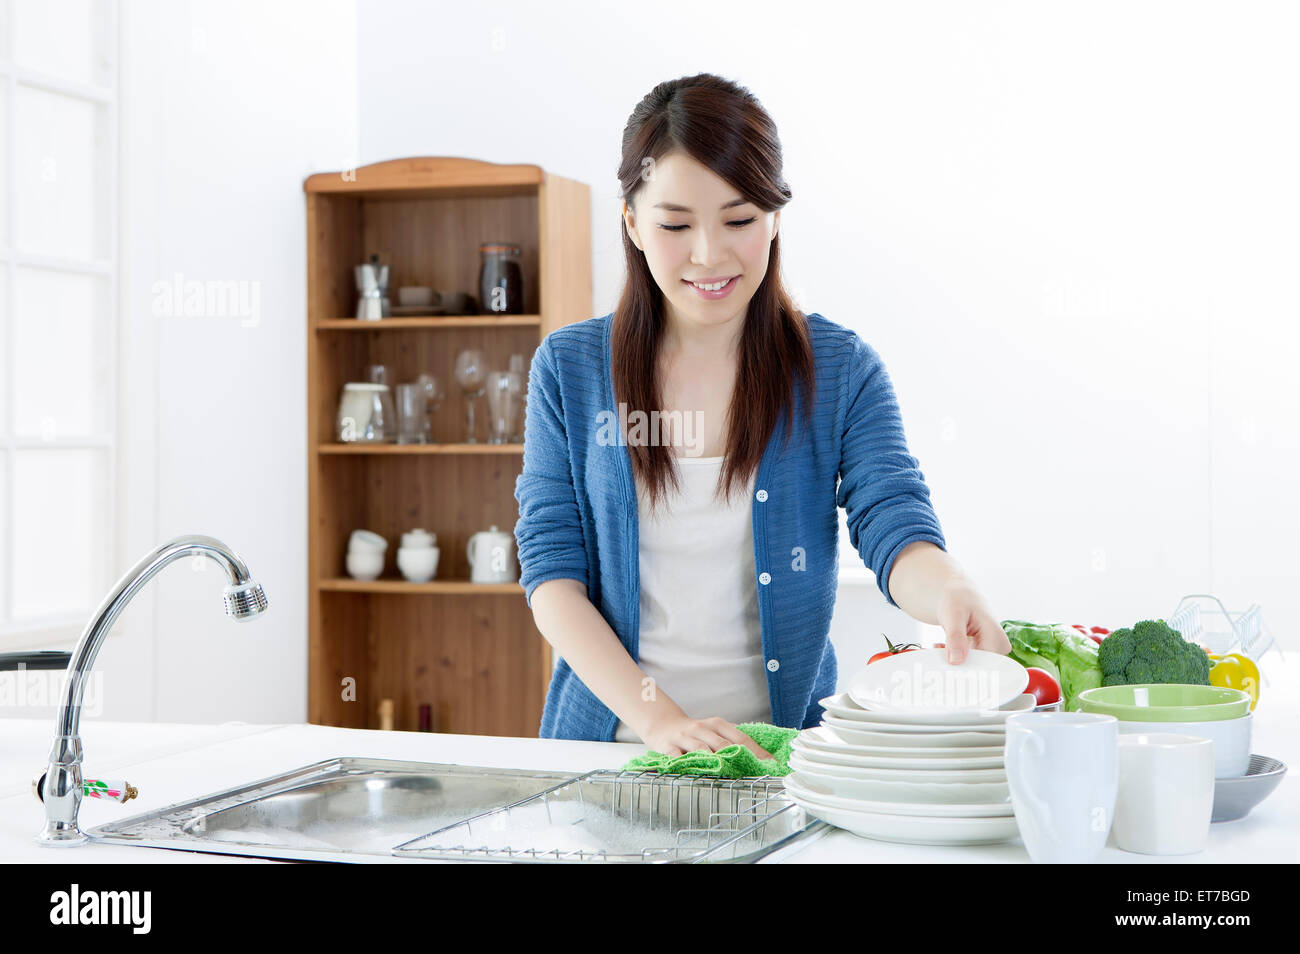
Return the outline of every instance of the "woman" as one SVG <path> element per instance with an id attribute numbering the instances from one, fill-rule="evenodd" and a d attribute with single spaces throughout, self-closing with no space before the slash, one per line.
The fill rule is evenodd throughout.
<path id="1" fill-rule="evenodd" d="M 776 128 L 749 92 L 715 75 L 703 74 L 660 84 L 637 106 L 624 130 L 620 176 L 627 281 L 615 312 L 556 329 L 539 346 L 530 369 L 523 466 L 515 491 L 520 514 L 515 530 L 523 585 L 538 628 L 559 654 L 539 728 L 542 737 L 636 742 L 669 755 L 739 743 L 768 756 L 736 723 L 757 721 L 792 727 L 816 726 L 823 715 L 818 700 L 835 692 L 837 665 L 828 635 L 837 582 L 839 505 L 845 508 L 851 540 L 889 602 L 920 621 L 944 626 L 951 662 L 961 662 L 969 646 L 1008 653 L 1008 641 L 982 597 L 949 554 L 918 463 L 908 452 L 893 387 L 880 357 L 857 334 L 817 314 L 803 315 L 781 285 L 778 235 L 781 209 L 789 200 Z"/>

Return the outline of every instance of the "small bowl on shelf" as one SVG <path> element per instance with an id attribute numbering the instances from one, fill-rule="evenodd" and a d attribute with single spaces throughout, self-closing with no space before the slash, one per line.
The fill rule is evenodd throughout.
<path id="1" fill-rule="evenodd" d="M 430 581 L 435 577 L 439 559 L 440 551 L 438 547 L 400 547 L 397 552 L 397 565 L 403 577 L 410 582 L 421 583 Z"/>
<path id="2" fill-rule="evenodd" d="M 428 286 L 403 286 L 398 289 L 398 297 L 399 305 L 405 307 L 430 307 L 434 305 L 435 299 L 435 293 L 433 288 Z"/>

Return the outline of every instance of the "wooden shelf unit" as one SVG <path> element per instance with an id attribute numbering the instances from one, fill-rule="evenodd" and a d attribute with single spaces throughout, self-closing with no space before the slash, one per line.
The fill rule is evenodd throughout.
<path id="1" fill-rule="evenodd" d="M 546 333 L 592 315 L 589 187 L 530 165 L 503 165 L 456 157 L 421 157 L 387 161 L 347 171 L 312 175 L 306 179 L 308 302 L 309 722 L 356 728 L 377 728 L 380 699 L 394 699 L 396 729 L 415 730 L 420 704 L 432 705 L 435 732 L 535 737 L 552 665 L 549 645 L 536 629 L 519 584 L 471 584 L 466 549 L 469 536 L 492 525 L 510 533 L 518 514 L 513 487 L 523 465 L 521 444 L 456 443 L 464 440 L 465 403 L 452 375 L 456 355 L 465 348 L 482 348 L 490 369 L 506 369 L 511 354 L 522 353 L 527 363 Z M 517 243 L 524 282 L 524 314 L 408 317 L 363 321 L 347 317 L 357 307 L 353 268 L 375 254 L 390 267 L 389 296 L 405 284 L 478 294 L 479 244 L 492 241 Z M 434 445 L 338 444 L 333 430 L 342 384 L 362 379 L 366 364 L 390 365 L 400 383 L 426 371 L 438 375 L 446 396 L 434 419 Z M 417 527 L 437 533 L 440 560 L 435 581 L 416 585 L 401 578 L 394 561 L 401 533 Z M 389 542 L 384 574 L 374 582 L 351 579 L 344 568 L 348 537 L 358 527 L 381 533 Z M 479 398 L 480 430 L 486 419 L 486 400 Z"/>

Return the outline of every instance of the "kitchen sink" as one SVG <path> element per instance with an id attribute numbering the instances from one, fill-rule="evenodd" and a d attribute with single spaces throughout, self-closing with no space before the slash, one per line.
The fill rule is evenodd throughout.
<path id="1" fill-rule="evenodd" d="M 827 828 L 786 797 L 780 778 L 731 780 L 599 770 L 586 773 L 496 768 L 359 758 L 336 758 L 90 830 L 88 836 L 98 842 L 269 858 L 330 861 L 446 860 L 556 862 L 753 861 Z"/>
<path id="2" fill-rule="evenodd" d="M 396 845 L 486 809 L 518 801 L 572 777 L 572 773 L 472 767 L 463 765 L 338 757 L 238 787 L 95 828 L 87 833 L 92 840 L 141 846 L 275 858 L 366 861 L 365 856 L 389 856 Z"/>

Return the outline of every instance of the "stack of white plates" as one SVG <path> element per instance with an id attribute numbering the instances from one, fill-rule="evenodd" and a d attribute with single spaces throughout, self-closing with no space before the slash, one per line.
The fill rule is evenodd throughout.
<path id="1" fill-rule="evenodd" d="M 980 693 L 973 706 L 970 693 L 943 687 L 939 678 L 954 675 L 941 650 L 922 650 L 881 660 L 867 667 L 852 680 L 849 691 L 819 700 L 826 711 L 821 726 L 801 731 L 792 743 L 791 772 L 783 781 L 791 798 L 814 816 L 865 837 L 893 842 L 936 845 L 989 844 L 1018 836 L 1004 765 L 1005 720 L 1011 713 L 1034 708 L 1035 698 L 1023 692 L 1028 678 L 1022 666 L 999 654 L 972 650 L 961 677 L 979 678 Z M 898 694 L 900 678 L 927 680 L 931 693 Z"/>

